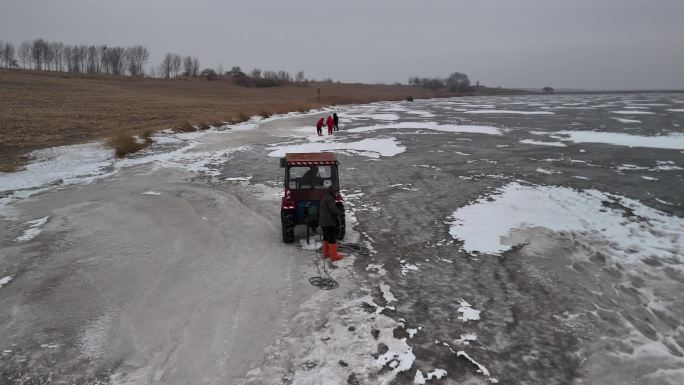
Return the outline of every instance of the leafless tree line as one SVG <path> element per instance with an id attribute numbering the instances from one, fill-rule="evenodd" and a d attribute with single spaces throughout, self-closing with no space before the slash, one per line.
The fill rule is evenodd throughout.
<path id="1" fill-rule="evenodd" d="M 158 68 L 153 68 L 152 71 L 151 76 L 156 77 L 170 78 L 182 75 L 188 77 L 195 77 L 199 76 L 200 70 L 199 58 L 190 56 L 182 57 L 179 54 L 167 53 L 162 60 L 162 61 Z"/>
<path id="2" fill-rule="evenodd" d="M 99 45 L 66 45 L 61 42 L 49 41 L 42 39 L 35 40 L 22 42 L 16 51 L 18 60 L 14 57 L 15 49 L 13 45 L 8 42 L 1 45 L 0 54 L 0 65 L 6 68 L 17 68 L 78 73 L 144 76 L 144 66 L 149 58 L 149 50 L 141 45 L 126 47 Z"/>
<path id="3" fill-rule="evenodd" d="M 13 44 L 9 42 L 4 42 L 0 41 L 0 68 L 15 68 L 19 66 L 15 57 L 15 48 Z"/>

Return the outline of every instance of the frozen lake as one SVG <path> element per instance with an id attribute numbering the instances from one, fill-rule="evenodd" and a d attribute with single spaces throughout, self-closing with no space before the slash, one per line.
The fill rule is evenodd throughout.
<path id="1" fill-rule="evenodd" d="M 36 152 L 36 162 L 16 174 L 0 174 L 0 336 L 0 372 L 9 383 L 49 377 L 80 383 L 268 383 L 319 384 L 376 383 L 677 384 L 684 383 L 684 194 L 684 93 L 645 93 L 453 98 L 339 107 L 341 130 L 333 137 L 316 137 L 313 123 L 333 110 L 271 118 L 199 133 L 158 135 L 154 146 L 129 159 L 113 160 L 110 151 L 95 143 Z M 341 164 L 341 184 L 354 229 L 348 240 L 368 251 L 349 258 L 339 271 L 340 289 L 323 293 L 308 285 L 313 251 L 279 242 L 279 156 L 289 151 L 337 151 Z"/>

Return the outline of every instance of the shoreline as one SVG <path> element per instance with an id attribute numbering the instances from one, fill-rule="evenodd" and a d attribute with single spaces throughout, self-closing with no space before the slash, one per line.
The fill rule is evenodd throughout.
<path id="1" fill-rule="evenodd" d="M 146 138 L 153 133 L 168 129 L 184 132 L 230 123 L 244 122 L 254 115 L 264 117 L 291 112 L 302 112 L 330 106 L 404 100 L 410 95 L 416 99 L 473 96 L 439 91 L 432 91 L 405 85 L 378 85 L 351 83 L 310 82 L 306 85 L 288 85 L 279 87 L 257 88 L 239 87 L 229 80 L 208 81 L 200 78 L 153 79 L 46 72 L 0 70 L 0 86 L 4 91 L 0 96 L 0 125 L 0 172 L 16 171 L 27 162 L 31 151 L 58 146 L 80 144 L 98 140 L 116 141 L 133 150 L 122 154 L 143 148 L 144 144 L 136 145 L 134 137 Z M 526 91 L 491 88 L 476 89 L 475 96 L 532 94 Z"/>

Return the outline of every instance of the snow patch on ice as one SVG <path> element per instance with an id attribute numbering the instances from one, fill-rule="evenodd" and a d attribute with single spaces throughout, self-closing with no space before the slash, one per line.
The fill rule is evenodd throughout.
<path id="1" fill-rule="evenodd" d="M 151 191 L 148 191 L 140 193 L 143 195 L 148 195 L 159 196 L 162 194 L 159 192 Z"/>
<path id="2" fill-rule="evenodd" d="M 498 255 L 510 249 L 513 245 L 509 237 L 513 231 L 525 228 L 543 227 L 557 232 L 571 231 L 606 240 L 602 242 L 611 248 L 611 253 L 626 261 L 655 256 L 674 259 L 684 248 L 684 219 L 667 215 L 632 199 L 591 189 L 580 191 L 564 187 L 546 186 L 526 186 L 513 182 L 499 189 L 491 196 L 478 199 L 475 203 L 456 210 L 452 215 L 454 219 L 449 232 L 455 238 L 463 241 L 463 249 L 470 253 L 478 252 Z"/>
<path id="3" fill-rule="evenodd" d="M 379 286 L 385 300 L 388 305 L 392 302 L 396 302 L 396 298 L 392 292 L 391 293 L 390 286 L 384 282 L 379 285 Z"/>
<path id="4" fill-rule="evenodd" d="M 633 147 L 642 147 L 668 149 L 684 149 L 684 135 L 680 134 L 675 134 L 655 136 L 644 136 L 621 133 L 589 131 L 561 131 L 560 134 L 567 136 L 567 140 L 577 143 L 600 143 L 624 146 Z"/>
<path id="5" fill-rule="evenodd" d="M 388 120 L 392 121 L 400 119 L 399 115 L 395 113 L 377 113 L 375 114 L 365 114 L 347 115 L 347 117 L 353 120 L 354 119 L 365 118 L 377 120 Z"/>
<path id="6" fill-rule="evenodd" d="M 367 271 L 371 274 L 372 274 L 380 276 L 384 276 L 387 272 L 383 265 L 381 264 L 368 264 L 366 267 L 366 271 Z"/>
<path id="7" fill-rule="evenodd" d="M 566 145 L 560 142 L 554 142 L 538 141 L 530 139 L 524 139 L 519 141 L 519 142 L 524 144 L 539 145 L 547 146 L 562 147 L 566 147 Z"/>
<path id="8" fill-rule="evenodd" d="M 630 124 L 635 123 L 641 123 L 641 121 L 634 119 L 630 119 L 613 117 L 612 119 L 616 120 L 622 123 Z"/>
<path id="9" fill-rule="evenodd" d="M 649 111 L 635 110 L 620 110 L 618 111 L 613 111 L 611 112 L 617 114 L 630 115 L 651 115 L 655 113 Z"/>
<path id="10" fill-rule="evenodd" d="M 535 171 L 540 173 L 552 175 L 550 174 L 556 174 L 561 173 L 558 171 L 548 170 L 540 167 L 535 170 Z"/>
<path id="11" fill-rule="evenodd" d="M 410 271 L 418 271 L 419 269 L 419 264 L 412 264 L 402 259 L 400 261 L 401 275 L 404 276 Z"/>
<path id="12" fill-rule="evenodd" d="M 477 334 L 468 333 L 466 334 L 461 334 L 458 340 L 454 341 L 459 344 L 468 345 L 473 341 L 477 340 Z"/>
<path id="13" fill-rule="evenodd" d="M 1 288 L 9 283 L 13 278 L 12 276 L 6 276 L 2 278 L 0 278 L 0 288 Z"/>
<path id="14" fill-rule="evenodd" d="M 376 131 L 382 129 L 425 129 L 443 132 L 454 133 L 471 133 L 495 135 L 501 135 L 501 131 L 499 128 L 491 126 L 469 125 L 441 124 L 434 122 L 400 122 L 400 123 L 352 128 L 344 131 L 356 133 Z"/>
<path id="15" fill-rule="evenodd" d="M 421 370 L 417 370 L 413 383 L 417 385 L 423 385 L 427 383 L 425 382 L 434 379 L 439 380 L 447 375 L 447 371 L 442 369 L 435 369 L 425 375 L 428 377 L 424 377 Z"/>
<path id="16" fill-rule="evenodd" d="M 471 305 L 465 300 L 460 300 L 459 306 L 456 311 L 462 314 L 457 318 L 465 322 L 475 320 L 480 320 L 480 311 L 473 309 Z"/>
<path id="17" fill-rule="evenodd" d="M 353 142 L 340 142 L 333 140 L 328 140 L 320 142 L 307 143 L 282 146 L 278 146 L 267 155 L 271 157 L 282 157 L 289 152 L 311 152 L 334 151 L 351 151 L 355 154 L 373 158 L 386 157 L 391 157 L 404 152 L 406 148 L 400 145 L 398 141 L 394 138 L 374 138 Z"/>
<path id="18" fill-rule="evenodd" d="M 554 115 L 554 112 L 548 111 L 531 111 L 509 110 L 483 109 L 485 110 L 472 110 L 464 112 L 467 114 L 507 114 L 528 115 Z"/>
<path id="19" fill-rule="evenodd" d="M 25 223 L 25 225 L 29 225 L 27 229 L 24 230 L 22 235 L 16 238 L 16 242 L 25 242 L 30 240 L 34 238 L 42 232 L 42 230 L 40 227 L 47 223 L 49 216 L 40 218 Z"/>

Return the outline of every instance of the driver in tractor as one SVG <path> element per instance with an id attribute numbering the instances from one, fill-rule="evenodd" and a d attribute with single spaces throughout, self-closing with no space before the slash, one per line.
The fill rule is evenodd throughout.
<path id="1" fill-rule="evenodd" d="M 323 185 L 323 181 L 319 174 L 319 170 L 317 166 L 311 166 L 308 171 L 304 173 L 301 179 L 301 184 L 303 185 L 310 186 L 314 187 Z"/>
<path id="2" fill-rule="evenodd" d="M 320 202 L 319 213 L 319 223 L 323 232 L 323 243 L 322 248 L 323 254 L 323 258 L 330 258 L 329 267 L 336 268 L 333 262 L 343 259 L 337 252 L 337 229 L 339 218 L 343 215 L 343 211 L 336 206 L 336 197 L 339 191 L 339 186 L 332 184 L 327 190 Z"/>

